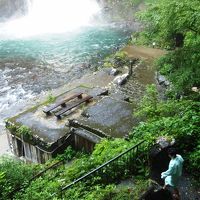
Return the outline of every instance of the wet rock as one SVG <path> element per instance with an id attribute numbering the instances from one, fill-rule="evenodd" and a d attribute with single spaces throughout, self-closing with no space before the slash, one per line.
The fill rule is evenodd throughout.
<path id="1" fill-rule="evenodd" d="M 157 79 L 159 84 L 163 84 L 165 81 L 165 77 L 161 75 L 158 75 Z"/>
<path id="2" fill-rule="evenodd" d="M 103 71 L 107 73 L 108 75 L 115 76 L 119 74 L 120 72 L 121 74 L 121 71 L 113 67 L 106 67 L 108 68 L 104 68 Z"/>
<path id="3" fill-rule="evenodd" d="M 167 79 L 165 82 L 165 86 L 169 86 L 170 84 L 170 83 Z"/>
<path id="4" fill-rule="evenodd" d="M 167 170 L 170 159 L 168 156 L 167 152 L 167 148 L 163 148 L 159 145 L 161 144 L 155 144 L 151 149 L 149 155 L 150 171 L 150 175 L 151 179 L 156 181 L 157 182 L 162 185 L 164 184 L 163 180 L 161 178 L 161 174 L 162 172 Z M 162 145 L 166 145 L 165 141 Z"/>
<path id="5" fill-rule="evenodd" d="M 158 72 L 157 74 L 156 77 L 157 75 L 157 80 L 160 86 L 161 85 L 166 86 L 166 87 L 170 85 L 170 83 L 164 76 L 159 74 Z"/>
<path id="6" fill-rule="evenodd" d="M 164 137 L 159 137 L 156 142 L 161 148 L 162 149 L 169 147 L 175 144 L 175 139 L 172 139 L 171 142 L 168 138 Z"/>
<path id="7" fill-rule="evenodd" d="M 110 96 L 115 99 L 118 100 L 129 102 L 130 100 L 128 96 L 120 92 L 114 92 L 116 93 L 112 93 Z"/>
<path id="8" fill-rule="evenodd" d="M 119 74 L 120 72 L 120 71 L 114 68 L 111 68 L 111 70 L 109 74 L 115 76 Z"/>
<path id="9" fill-rule="evenodd" d="M 127 73 L 120 76 L 117 76 L 113 81 L 113 83 L 117 85 L 121 85 L 125 84 L 129 76 L 129 74 Z"/>
<path id="10" fill-rule="evenodd" d="M 98 96 L 108 95 L 109 91 L 106 89 L 105 88 L 102 92 L 97 95 Z"/>
<path id="11" fill-rule="evenodd" d="M 108 89 L 104 88 L 97 87 L 99 88 L 94 88 L 89 92 L 89 96 L 90 95 L 94 97 L 97 96 L 101 96 L 108 95 L 109 92 Z"/>

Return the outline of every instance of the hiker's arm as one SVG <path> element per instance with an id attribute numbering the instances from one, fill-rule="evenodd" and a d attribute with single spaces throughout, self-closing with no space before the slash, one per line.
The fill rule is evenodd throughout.
<path id="1" fill-rule="evenodd" d="M 168 176 L 173 175 L 174 171 L 174 164 L 172 164 L 174 163 L 170 164 L 168 170 L 164 172 L 161 173 L 161 178 L 164 178 Z"/>

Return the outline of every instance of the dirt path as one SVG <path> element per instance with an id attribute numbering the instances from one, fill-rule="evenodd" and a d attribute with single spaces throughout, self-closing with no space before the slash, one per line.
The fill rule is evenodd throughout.
<path id="1" fill-rule="evenodd" d="M 149 60 L 151 61 L 165 54 L 166 52 L 163 50 L 152 48 L 145 47 L 141 46 L 128 46 L 123 49 L 126 53 L 127 52 L 129 58 L 136 58 L 140 59 Z"/>
<path id="2" fill-rule="evenodd" d="M 129 58 L 132 58 L 141 59 L 145 61 L 146 65 L 152 66 L 152 62 L 157 58 L 165 54 L 167 52 L 159 49 L 145 47 L 139 46 L 128 46 L 123 49 L 126 53 L 127 52 Z M 190 175 L 186 174 L 184 174 L 181 179 L 179 186 L 179 188 L 181 195 L 181 200 L 200 200 L 200 188 L 198 189 L 197 190 L 192 182 L 192 179 Z M 148 80 L 148 78 L 144 76 L 143 75 L 145 74 L 143 71 L 142 75 L 142 80 L 144 79 Z M 147 74 L 149 75 L 149 71 Z M 139 69 L 142 70 L 142 69 L 143 68 Z"/>

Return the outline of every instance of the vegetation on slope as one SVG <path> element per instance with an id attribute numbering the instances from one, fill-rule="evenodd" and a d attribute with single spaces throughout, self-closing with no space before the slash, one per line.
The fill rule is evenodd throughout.
<path id="1" fill-rule="evenodd" d="M 158 61 L 157 66 L 161 74 L 165 75 L 172 84 L 173 90 L 180 95 L 188 96 L 193 95 L 197 100 L 199 97 L 199 93 L 195 93 L 191 91 L 192 87 L 200 87 L 200 53 L 199 55 L 200 47 L 200 17 L 199 15 L 200 5 L 198 0 L 193 0 L 189 1 L 185 0 L 181 1 L 171 0 L 157 0 L 150 4 L 148 8 L 145 12 L 141 12 L 138 16 L 143 22 L 146 26 L 144 31 L 138 35 L 134 35 L 133 38 L 137 36 L 137 40 L 139 44 L 152 45 L 153 42 L 155 42 L 157 47 L 171 49 L 171 51 L 166 55 Z"/>
<path id="2" fill-rule="evenodd" d="M 169 99 L 166 101 L 160 101 L 158 94 L 156 90 L 155 85 L 150 85 L 147 90 L 147 95 L 144 97 L 138 112 L 137 114 L 141 116 L 144 120 L 140 122 L 139 126 L 135 127 L 133 131 L 130 135 L 130 137 L 142 138 L 146 140 L 151 144 L 154 144 L 159 137 L 164 136 L 170 140 L 175 139 L 178 148 L 182 154 L 185 160 L 185 167 L 190 173 L 198 176 L 200 172 L 200 165 L 199 167 L 200 159 L 200 153 L 199 149 L 200 145 L 200 126 L 199 128 L 200 120 L 200 102 L 192 100 L 179 100 Z"/>
<path id="3" fill-rule="evenodd" d="M 138 16 L 144 21 L 146 29 L 141 33 L 137 34 L 137 43 L 149 45 L 156 41 L 156 46 L 163 48 L 170 49 L 169 53 L 160 59 L 156 64 L 158 70 L 170 80 L 171 84 L 168 93 L 168 100 L 162 101 L 159 99 L 155 86 L 150 86 L 147 90 L 147 94 L 144 98 L 139 109 L 138 115 L 143 119 L 138 127 L 134 127 L 133 131 L 130 134 L 130 140 L 128 141 L 122 139 L 110 140 L 105 140 L 97 146 L 92 155 L 82 155 L 81 158 L 74 160 L 70 166 L 49 172 L 45 176 L 33 181 L 29 187 L 21 192 L 16 194 L 15 199 L 49 199 L 52 193 L 59 191 L 60 188 L 76 178 L 82 175 L 128 148 L 142 139 L 146 139 L 149 145 L 154 144 L 157 138 L 164 135 L 170 139 L 175 138 L 178 146 L 186 161 L 185 165 L 188 171 L 195 175 L 200 174 L 200 126 L 200 114 L 199 91 L 192 91 L 192 87 L 200 87 L 200 56 L 199 52 L 200 40 L 200 17 L 199 15 L 200 5 L 198 0 L 193 0 L 189 1 L 185 0 L 181 1 L 170 0 L 157 0 L 150 4 L 147 10 Z M 115 199 L 117 200 L 134 198 L 137 199 L 142 189 L 149 185 L 146 181 L 140 180 L 140 184 L 136 184 L 135 192 L 126 189 L 120 192 L 114 184 L 105 185 L 97 181 L 98 177 L 94 177 L 90 183 L 83 183 L 76 185 L 65 193 L 64 199 L 83 199 L 87 200 L 94 199 L 98 200 Z M 15 164 L 6 166 L 5 161 L 1 161 L 0 166 L 0 180 L 1 186 L 0 191 L 0 195 L 4 195 L 11 191 L 16 185 L 16 181 L 25 182 L 32 175 L 35 168 L 25 165 L 20 164 L 18 168 L 18 173 L 13 173 L 13 170 L 6 170 Z M 145 173 L 140 174 L 145 178 Z M 183 41 L 178 41 L 181 37 Z M 177 99 L 177 96 L 182 97 Z M 56 197 L 53 199 L 60 199 Z"/>

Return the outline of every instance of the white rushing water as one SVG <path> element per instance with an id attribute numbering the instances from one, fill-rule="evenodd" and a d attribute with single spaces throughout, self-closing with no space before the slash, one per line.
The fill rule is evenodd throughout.
<path id="1" fill-rule="evenodd" d="M 17 19 L 12 20 L 6 23 L 0 24 L 0 37 L 16 37 L 21 38 L 50 33 L 60 33 L 68 31 L 73 31 L 81 27 L 89 25 L 91 21 L 100 10 L 98 3 L 94 0 L 32 0 L 29 4 L 29 11 L 27 15 Z"/>
<path id="2" fill-rule="evenodd" d="M 97 66 L 101 60 L 128 41 L 129 35 L 129 31 L 123 28 L 115 27 L 111 25 L 99 26 L 95 24 L 96 17 L 100 17 L 100 8 L 96 0 L 26 0 L 31 2 L 29 6 L 29 11 L 26 16 L 0 23 L 0 156 L 7 148 L 5 129 L 5 124 L 4 120 L 18 114 L 41 101 L 41 97 L 45 97 L 50 91 L 81 77 L 85 74 L 93 72 L 95 68 L 94 62 Z"/>

